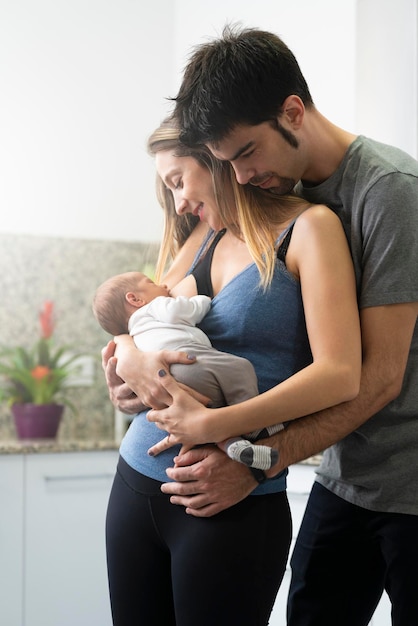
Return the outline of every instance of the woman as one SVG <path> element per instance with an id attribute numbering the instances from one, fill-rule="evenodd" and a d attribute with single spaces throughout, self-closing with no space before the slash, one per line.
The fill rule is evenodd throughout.
<path id="1" fill-rule="evenodd" d="M 354 397 L 358 391 L 360 372 L 360 335 L 353 272 L 344 233 L 336 216 L 325 207 L 312 207 L 294 197 L 277 199 L 261 190 L 245 189 L 234 184 L 229 165 L 216 162 L 207 151 L 193 151 L 180 145 L 176 128 L 166 121 L 149 141 L 150 151 L 155 154 L 160 202 L 165 210 L 166 225 L 158 267 L 160 273 L 167 260 L 173 233 L 177 246 L 175 259 L 164 281 L 172 289 L 187 272 L 196 254 L 201 263 L 193 270 L 199 286 L 203 281 L 213 292 L 212 308 L 200 326 L 207 332 L 215 348 L 249 358 L 257 372 L 260 393 L 255 411 L 246 403 L 244 423 L 260 427 L 296 417 Z M 286 471 L 258 486 L 251 495 L 237 505 L 207 520 L 189 516 L 182 507 L 173 506 L 160 487 L 178 449 L 169 449 L 152 458 L 146 452 L 166 437 L 142 412 L 133 421 L 121 445 L 121 456 L 110 499 L 107 520 L 108 569 L 114 625 L 159 624 L 182 626 L 241 624 L 251 626 L 267 624 L 285 569 L 291 536 L 291 523 L 286 494 Z M 158 361 L 157 354 L 148 358 L 155 388 L 143 393 L 150 384 L 142 355 L 126 337 L 117 339 L 118 374 L 148 407 L 159 408 L 155 400 L 159 383 L 154 366 Z M 234 416 L 230 427 L 225 423 L 226 436 L 250 430 Z M 178 361 L 178 355 L 168 354 L 167 363 Z M 278 420 L 277 405 L 284 406 Z M 204 441 L 215 441 L 210 432 Z M 203 253 L 215 242 L 208 256 Z M 189 438 L 193 444 L 197 432 Z"/>

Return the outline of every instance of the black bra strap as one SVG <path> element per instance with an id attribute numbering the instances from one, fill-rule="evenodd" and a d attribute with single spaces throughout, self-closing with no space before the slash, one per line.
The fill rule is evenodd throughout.
<path id="1" fill-rule="evenodd" d="M 285 259 L 288 249 L 293 231 L 294 223 L 289 227 L 289 228 L 277 251 L 277 258 L 285 263 Z"/>
<path id="2" fill-rule="evenodd" d="M 214 251 L 219 241 L 225 233 L 227 229 L 223 229 L 217 233 L 203 257 L 200 258 L 197 264 L 191 273 L 195 277 L 197 288 L 198 295 L 206 295 L 212 298 L 214 297 L 211 276 L 211 267 Z"/>

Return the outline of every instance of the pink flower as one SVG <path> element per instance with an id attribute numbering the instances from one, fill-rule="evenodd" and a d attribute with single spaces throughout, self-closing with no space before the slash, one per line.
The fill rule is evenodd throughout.
<path id="1" fill-rule="evenodd" d="M 41 327 L 41 336 L 45 339 L 49 339 L 52 335 L 54 331 L 55 326 L 54 313 L 54 303 L 50 300 L 45 301 L 42 309 L 39 314 L 39 319 Z"/>

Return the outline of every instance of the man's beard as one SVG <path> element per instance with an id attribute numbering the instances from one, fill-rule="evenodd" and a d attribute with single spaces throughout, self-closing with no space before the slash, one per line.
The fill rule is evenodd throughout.
<path id="1" fill-rule="evenodd" d="M 286 179 L 280 179 L 281 185 L 274 187 L 274 186 L 267 189 L 271 194 L 276 195 L 284 195 L 292 193 L 295 186 L 297 182 L 292 179 L 284 178 Z"/>
<path id="2" fill-rule="evenodd" d="M 292 192 L 295 186 L 296 182 L 294 179 L 278 177 L 274 173 L 270 172 L 259 176 L 253 177 L 249 182 L 251 185 L 260 187 L 260 183 L 266 182 L 269 178 L 274 178 L 278 181 L 279 185 L 274 185 L 270 187 L 265 188 L 261 187 L 263 189 L 275 195 L 284 195 Z"/>

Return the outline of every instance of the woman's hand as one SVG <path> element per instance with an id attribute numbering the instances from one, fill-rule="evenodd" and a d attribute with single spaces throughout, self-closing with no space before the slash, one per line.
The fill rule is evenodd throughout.
<path id="1" fill-rule="evenodd" d="M 171 448 L 176 445 L 177 445 L 174 441 L 174 436 L 172 439 L 169 434 L 166 437 L 154 445 L 147 451 L 149 456 L 156 456 L 161 453 Z M 184 454 L 194 447 L 193 445 L 189 445 L 185 446 L 182 446 L 181 451 L 180 449 L 179 455 Z"/>
<path id="2" fill-rule="evenodd" d="M 102 351 L 102 361 L 112 403 L 126 413 L 133 414 L 150 407 L 156 409 L 167 407 L 171 400 L 171 396 L 165 389 L 156 373 L 162 369 L 169 371 L 170 364 L 179 363 L 193 366 L 196 357 L 189 355 L 185 352 L 173 351 L 143 352 L 137 349 L 130 335 L 122 335 L 114 338 Z M 203 401 L 209 400 L 191 389 L 190 392 Z"/>
<path id="3" fill-rule="evenodd" d="M 179 443 L 187 445 L 189 449 L 194 445 L 208 442 L 207 428 L 211 410 L 207 409 L 205 405 L 194 397 L 189 392 L 184 390 L 166 370 L 162 369 L 158 372 L 161 383 L 170 397 L 168 408 L 150 411 L 147 415 L 148 420 L 155 423 L 160 430 L 164 430 L 170 435 L 150 449 L 149 454 L 157 454 Z"/>

